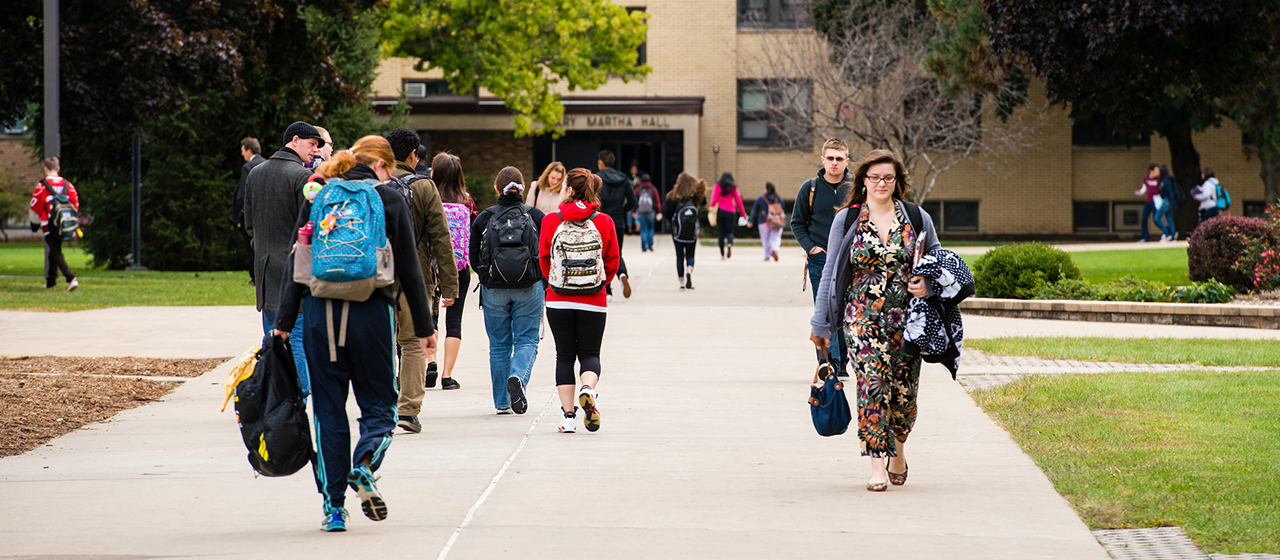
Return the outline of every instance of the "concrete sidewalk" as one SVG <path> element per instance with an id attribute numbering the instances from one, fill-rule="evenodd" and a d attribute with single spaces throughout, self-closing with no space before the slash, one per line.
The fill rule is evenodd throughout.
<path id="1" fill-rule="evenodd" d="M 655 253 L 639 253 L 631 237 L 626 253 L 637 293 L 611 307 L 604 348 L 600 406 L 604 425 L 598 433 L 558 434 L 553 392 L 554 346 L 548 331 L 532 376 L 530 413 L 519 417 L 493 415 L 482 316 L 469 300 L 455 392 L 427 391 L 422 434 L 397 433 L 378 483 L 389 504 L 390 519 L 377 524 L 364 519 L 353 496 L 348 534 L 320 533 L 321 499 L 306 471 L 284 479 L 256 478 L 247 463 L 232 412 L 218 413 L 229 363 L 182 386 L 166 399 L 72 433 L 23 456 L 0 459 L 0 557 L 292 558 L 318 554 L 322 557 L 555 558 L 583 555 L 605 558 L 877 558 L 1106 559 L 1106 553 L 1037 467 L 940 367 L 927 365 L 922 375 L 919 420 L 906 450 L 912 473 L 907 484 L 884 493 L 867 493 L 868 461 L 858 456 L 855 434 L 823 439 L 814 433 L 805 402 L 814 358 L 806 336 L 812 296 L 800 290 L 803 263 L 788 252 L 781 263 L 763 262 L 749 249 L 721 262 L 714 248 L 699 248 L 694 292 L 677 292 L 671 244 L 664 236 Z M 209 357 L 237 355 L 259 340 L 260 322 L 251 308 L 132 308 L 61 314 L 0 312 L 0 353 Z M 969 336 L 1135 334 L 1135 326 L 984 318 L 967 322 Z M 1149 336 L 1260 336 L 1257 330 L 1151 326 Z M 69 321 L 75 329 L 74 344 L 50 345 L 43 334 Z"/>

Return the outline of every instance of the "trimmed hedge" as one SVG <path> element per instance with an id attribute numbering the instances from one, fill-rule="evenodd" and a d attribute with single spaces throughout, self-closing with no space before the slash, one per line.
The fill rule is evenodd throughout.
<path id="1" fill-rule="evenodd" d="M 1189 277 L 1193 281 L 1202 282 L 1213 278 L 1241 292 L 1246 292 L 1255 288 L 1253 275 L 1240 271 L 1237 264 L 1249 248 L 1248 239 L 1260 239 L 1271 235 L 1267 222 L 1263 219 L 1234 216 L 1219 216 L 1206 221 L 1196 228 L 1189 239 L 1188 252 Z"/>
<path id="2" fill-rule="evenodd" d="M 1025 243 L 998 247 L 987 252 L 974 265 L 974 276 L 978 297 L 1025 299 L 1033 299 L 1048 285 L 1063 279 L 1081 279 L 1080 271 L 1065 251 L 1039 243 Z"/>

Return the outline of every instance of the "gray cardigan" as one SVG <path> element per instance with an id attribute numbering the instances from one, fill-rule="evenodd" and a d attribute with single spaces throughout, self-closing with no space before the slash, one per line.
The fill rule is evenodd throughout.
<path id="1" fill-rule="evenodd" d="M 850 210 L 846 208 L 837 213 L 831 225 L 827 244 L 828 254 L 819 285 L 814 287 L 816 294 L 814 313 L 811 319 L 811 333 L 822 338 L 830 338 L 841 326 L 844 307 L 835 299 L 844 300 L 843 291 L 834 289 L 838 278 L 849 279 L 849 253 L 851 245 L 857 234 L 856 228 L 849 228 L 846 234 L 844 225 Z M 921 208 L 923 235 L 918 238 L 925 243 L 925 253 L 941 247 L 930 215 Z M 908 219 L 904 204 L 900 201 L 896 201 L 898 221 L 905 223 Z"/>
<path id="2" fill-rule="evenodd" d="M 263 163 L 253 168 L 246 181 L 244 207 L 245 232 L 252 238 L 254 260 L 257 309 L 275 312 L 280 304 L 281 288 L 285 279 L 285 265 L 295 238 L 295 225 L 305 198 L 302 190 L 312 172 L 305 168 L 298 154 L 287 148 L 283 148 Z"/>

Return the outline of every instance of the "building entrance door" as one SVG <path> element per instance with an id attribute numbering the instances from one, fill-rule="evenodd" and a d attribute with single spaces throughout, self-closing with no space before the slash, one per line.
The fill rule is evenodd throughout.
<path id="1" fill-rule="evenodd" d="M 561 161 L 568 170 L 579 166 L 597 172 L 597 158 L 600 151 L 607 149 L 615 154 L 615 168 L 629 176 L 633 163 L 641 174 L 650 174 L 653 183 L 665 194 L 674 184 L 676 178 L 683 169 L 683 131 L 568 131 L 565 136 L 554 140 L 549 136 L 541 136 L 534 139 L 534 155 L 535 173 L 540 173 L 551 161 Z"/>

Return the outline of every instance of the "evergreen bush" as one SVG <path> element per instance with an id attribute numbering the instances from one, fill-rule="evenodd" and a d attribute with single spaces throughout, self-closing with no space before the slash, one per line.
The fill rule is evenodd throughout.
<path id="1" fill-rule="evenodd" d="M 1065 251 L 1039 243 L 1025 243 L 998 247 L 987 252 L 975 263 L 974 275 L 978 297 L 1025 299 L 1035 298 L 1047 285 L 1055 283 L 1062 279 L 1081 279 L 1080 271 Z"/>

